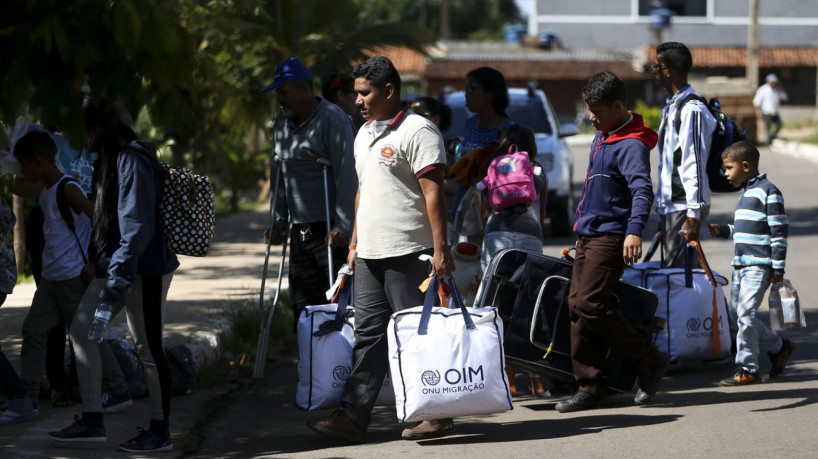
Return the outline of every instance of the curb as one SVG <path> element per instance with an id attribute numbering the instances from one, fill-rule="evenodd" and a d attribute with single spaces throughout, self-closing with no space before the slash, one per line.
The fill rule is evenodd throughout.
<path id="1" fill-rule="evenodd" d="M 771 148 L 775 153 L 786 154 L 794 157 L 806 159 L 814 162 L 818 162 L 818 145 L 794 141 L 790 141 L 779 139 L 774 139 L 772 143 Z"/>

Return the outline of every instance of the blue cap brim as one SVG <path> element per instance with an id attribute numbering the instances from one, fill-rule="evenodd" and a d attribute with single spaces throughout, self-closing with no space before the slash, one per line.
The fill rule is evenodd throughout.
<path id="1" fill-rule="evenodd" d="M 262 92 L 267 92 L 272 91 L 279 88 L 285 82 L 279 81 L 278 82 L 274 80 L 273 82 L 262 90 Z"/>

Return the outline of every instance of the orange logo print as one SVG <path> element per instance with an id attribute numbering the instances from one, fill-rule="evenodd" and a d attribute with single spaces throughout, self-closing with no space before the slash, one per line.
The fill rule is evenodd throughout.
<path id="1" fill-rule="evenodd" d="M 391 158 L 395 155 L 395 151 L 390 147 L 384 147 L 381 152 L 381 156 L 385 158 Z"/>

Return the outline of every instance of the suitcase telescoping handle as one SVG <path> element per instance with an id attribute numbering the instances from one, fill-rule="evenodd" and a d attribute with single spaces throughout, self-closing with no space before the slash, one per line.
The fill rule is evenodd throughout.
<path id="1" fill-rule="evenodd" d="M 431 278 L 425 297 L 423 307 L 421 318 L 418 328 L 418 335 L 426 335 L 433 305 L 437 296 L 438 285 L 439 279 L 435 273 Z M 446 280 L 450 287 L 452 300 L 455 306 L 460 309 L 467 329 L 472 330 L 476 328 L 473 321 L 468 312 L 457 289 L 453 279 L 451 278 Z"/>

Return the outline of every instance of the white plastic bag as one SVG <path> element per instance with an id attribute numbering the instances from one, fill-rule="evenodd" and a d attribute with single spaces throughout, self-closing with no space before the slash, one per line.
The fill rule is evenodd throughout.
<path id="1" fill-rule="evenodd" d="M 454 217 L 453 229 L 457 239 L 450 242 L 454 243 L 466 240 L 471 236 L 482 236 L 484 232 L 484 227 L 482 217 L 482 192 L 478 190 L 475 186 L 470 186 L 460 202 Z"/>
<path id="2" fill-rule="evenodd" d="M 791 328 L 806 327 L 806 321 L 804 312 L 801 306 L 797 291 L 792 286 L 789 280 L 785 279 L 781 282 L 773 284 L 769 296 L 770 320 L 770 328 L 774 333 L 786 328 Z"/>

